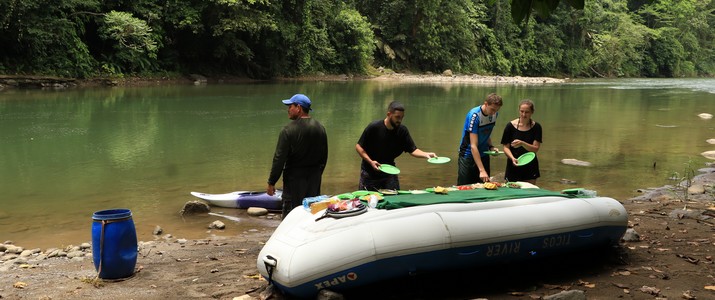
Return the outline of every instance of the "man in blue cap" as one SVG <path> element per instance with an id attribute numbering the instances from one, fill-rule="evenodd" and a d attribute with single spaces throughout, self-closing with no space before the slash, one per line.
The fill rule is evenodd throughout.
<path id="1" fill-rule="evenodd" d="M 284 219 L 294 207 L 302 206 L 303 198 L 319 196 L 323 172 L 327 162 L 328 152 L 328 144 L 326 131 L 322 124 L 310 116 L 311 102 L 309 98 L 302 94 L 296 94 L 289 99 L 281 101 L 288 107 L 288 115 L 291 120 L 280 132 L 268 181 L 267 194 L 275 195 L 275 184 L 283 174 L 283 191 L 282 195 L 283 205 L 282 216 Z"/>

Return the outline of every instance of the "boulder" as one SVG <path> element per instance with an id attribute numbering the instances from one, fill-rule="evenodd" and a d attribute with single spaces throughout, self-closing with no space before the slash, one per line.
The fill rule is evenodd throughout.
<path id="1" fill-rule="evenodd" d="M 183 217 L 185 215 L 202 214 L 210 212 L 210 208 L 209 205 L 203 202 L 194 200 L 195 201 L 190 201 L 186 203 L 180 213 Z"/>
<path id="2" fill-rule="evenodd" d="M 247 214 L 251 216 L 262 216 L 268 214 L 268 210 L 264 208 L 256 207 L 251 207 L 247 209 Z"/>

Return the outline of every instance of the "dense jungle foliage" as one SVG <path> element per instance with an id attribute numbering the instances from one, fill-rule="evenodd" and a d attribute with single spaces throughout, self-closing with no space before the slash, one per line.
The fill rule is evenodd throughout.
<path id="1" fill-rule="evenodd" d="M 463 74 L 494 74 L 507 76 L 604 77 L 680 77 L 711 76 L 715 74 L 715 6 L 710 0 L 515 0 L 450 0 L 116 0 L 0 0 L 0 74 L 48 75 L 84 78 L 101 76 L 118 77 L 132 75 L 201 73 L 206 74 L 228 74 L 257 78 L 319 74 L 367 74 L 380 67 L 398 71 L 441 72 L 447 69 Z"/>

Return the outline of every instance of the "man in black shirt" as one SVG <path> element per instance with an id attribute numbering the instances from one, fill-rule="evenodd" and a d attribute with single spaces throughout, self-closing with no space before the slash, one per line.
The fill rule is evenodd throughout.
<path id="1" fill-rule="evenodd" d="M 284 218 L 295 207 L 302 206 L 302 200 L 307 197 L 317 196 L 321 194 L 320 190 L 323 172 L 327 162 L 328 152 L 327 134 L 323 125 L 309 115 L 311 108 L 311 100 L 303 94 L 297 94 L 282 102 L 288 106 L 288 115 L 291 120 L 280 132 L 268 181 L 267 194 L 275 195 L 275 185 L 283 172 L 283 191 L 282 196 L 283 204 L 282 217 Z"/>
<path id="2" fill-rule="evenodd" d="M 358 188 L 361 190 L 367 190 L 374 191 L 380 189 L 391 189 L 396 190 L 400 189 L 399 180 L 397 174 L 389 174 L 382 172 L 379 168 L 381 164 L 386 164 L 395 165 L 395 159 L 404 152 L 410 153 L 413 157 L 422 158 L 427 158 L 436 157 L 436 154 L 432 152 L 425 152 L 417 148 L 407 128 L 401 124 L 404 117 L 405 108 L 400 102 L 394 101 L 389 104 L 386 119 L 372 122 L 365 129 L 356 145 L 356 151 L 362 159 L 361 168 L 361 174 Z"/>

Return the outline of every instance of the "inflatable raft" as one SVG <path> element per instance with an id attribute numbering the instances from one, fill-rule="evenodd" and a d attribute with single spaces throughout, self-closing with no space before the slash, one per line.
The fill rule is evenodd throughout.
<path id="1" fill-rule="evenodd" d="M 452 191 L 445 195 L 431 193 L 388 196 L 374 208 L 368 208 L 367 212 L 344 218 L 324 218 L 324 212 L 313 213 L 303 207 L 296 208 L 287 215 L 264 246 L 257 259 L 258 271 L 278 288 L 293 296 L 304 298 L 313 297 L 322 289 L 342 291 L 384 280 L 392 279 L 420 272 L 430 272 L 479 267 L 484 265 L 536 258 L 591 247 L 618 244 L 627 227 L 627 212 L 621 203 L 614 199 L 606 197 L 587 198 L 539 189 L 512 189 L 503 187 L 493 191 L 483 189 Z"/>

